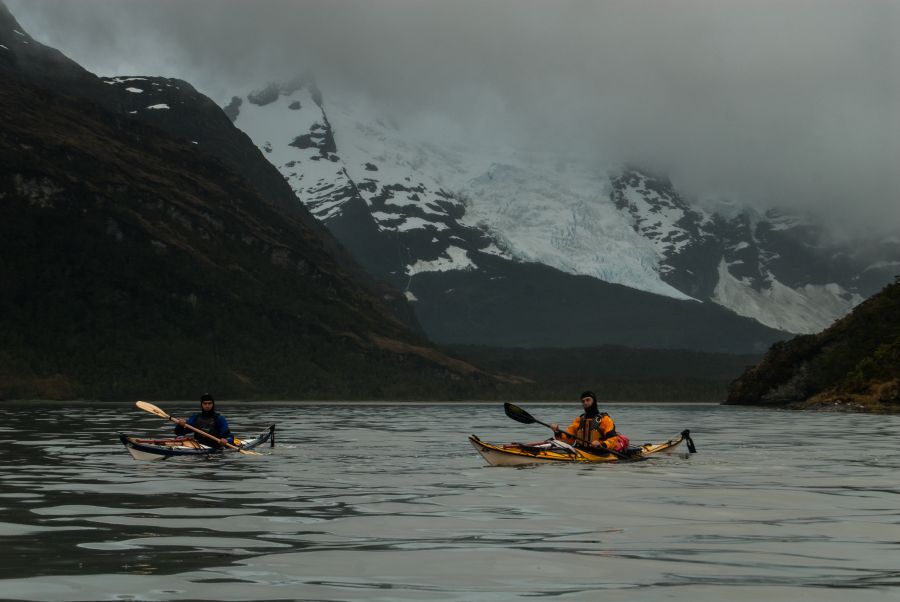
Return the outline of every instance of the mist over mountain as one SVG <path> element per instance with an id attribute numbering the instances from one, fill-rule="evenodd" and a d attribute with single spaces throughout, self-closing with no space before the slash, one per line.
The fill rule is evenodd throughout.
<path id="1" fill-rule="evenodd" d="M 103 76 L 154 75 L 185 79 L 221 104 L 268 81 L 284 81 L 303 71 L 314 72 L 331 99 L 364 99 L 385 116 L 438 142 L 503 142 L 522 152 L 538 145 L 582 168 L 632 163 L 668 177 L 681 195 L 717 203 L 726 200 L 765 214 L 769 209 L 817 215 L 829 237 L 883 236 L 900 228 L 899 175 L 893 164 L 900 148 L 896 117 L 900 94 L 895 73 L 900 57 L 900 5 L 876 0 L 722 3 L 715 0 L 651 3 L 509 0 L 445 2 L 277 1 L 258 3 L 219 1 L 112 3 L 101 0 L 13 0 L 10 4 L 29 31 Z"/>
<path id="2" fill-rule="evenodd" d="M 489 283 L 540 265 L 676 300 L 716 304 L 776 329 L 795 333 L 820 331 L 891 279 L 900 262 L 900 251 L 895 238 L 866 240 L 866 247 L 830 242 L 824 227 L 814 216 L 724 206 L 714 213 L 680 193 L 669 179 L 633 165 L 586 169 L 537 144 L 526 153 L 501 146 L 457 145 L 417 137 L 355 99 L 333 98 L 308 77 L 268 86 L 229 101 L 229 114 L 281 171 L 297 195 L 374 275 L 407 292 L 430 335 L 444 342 L 495 344 L 499 339 L 460 340 L 464 336 L 487 337 L 502 321 L 491 319 L 489 327 L 469 317 L 440 326 L 430 321 L 458 307 L 476 307 L 490 313 L 483 300 L 497 298 L 498 290 L 475 292 L 463 304 L 424 299 L 430 290 L 462 294 L 461 281 L 484 277 Z M 645 302 L 623 302 L 632 313 L 610 312 L 612 293 L 597 289 L 585 299 L 580 282 L 538 271 L 530 276 L 529 291 L 583 299 L 584 312 L 575 312 L 593 343 L 696 346 L 701 339 L 719 339 L 711 321 L 682 329 L 696 336 L 675 341 L 658 333 L 672 331 L 658 322 L 683 310 L 668 309 L 652 315 Z M 522 310 L 536 298 L 529 292 L 505 299 L 503 314 L 514 337 L 501 337 L 503 344 L 572 346 L 592 343 L 570 333 L 578 328 L 560 322 L 561 316 L 573 317 L 571 302 L 560 313 L 548 298 L 545 309 Z M 615 338 L 622 327 L 649 333 L 624 340 Z M 555 334 L 537 335 L 538 327 L 525 325 L 530 318 Z M 516 324 L 513 315 L 531 316 Z M 522 265 L 501 268 L 509 260 Z M 428 309 L 439 303 L 441 313 Z M 605 321 L 597 315 L 618 316 Z"/>
<path id="3" fill-rule="evenodd" d="M 424 95 L 404 77 L 346 76 L 356 72 L 350 47 L 377 33 L 425 15 L 414 9 L 396 22 L 375 17 L 348 46 L 332 50 L 342 59 L 328 67 L 325 55 L 313 51 L 301 61 L 318 64 L 317 73 L 272 84 L 235 87 L 219 97 L 222 110 L 186 81 L 131 70 L 99 79 L 51 49 L 37 54 L 16 46 L 13 58 L 38 83 L 52 81 L 57 91 L 91 99 L 115 114 L 160 129 L 216 157 L 276 206 L 316 234 L 341 267 L 406 324 L 440 343 L 571 348 L 604 344 L 758 353 L 789 333 L 820 331 L 889 280 L 899 263 L 897 238 L 870 235 L 863 246 L 851 233 L 836 241 L 825 216 L 796 210 L 805 203 L 781 198 L 754 207 L 751 193 L 733 200 L 711 188 L 692 189 L 670 132 L 661 127 L 649 147 L 634 144 L 649 135 L 639 127 L 627 137 L 594 128 L 614 115 L 571 110 L 576 88 L 565 79 L 537 88 L 545 62 L 537 60 L 527 86 L 494 90 L 468 82 L 450 92 L 443 83 Z M 133 15 L 147 15 L 146 32 L 178 15 L 186 19 L 166 32 L 178 56 L 181 35 L 195 25 L 193 19 L 203 2 L 176 9 L 170 6 L 113 9 L 114 26 L 92 40 L 98 48 L 123 43 Z M 282 39 L 294 17 L 277 24 L 260 17 L 245 24 L 267 46 Z M 99 19 L 88 1 L 72 17 L 70 33 Z M 641 61 L 603 66 L 626 75 L 622 90 L 632 94 L 632 71 L 647 67 Z M 391 53 L 422 33 L 393 42 L 375 54 L 404 67 L 401 54 Z M 58 18 L 36 4 L 21 9 L 46 26 Z M 469 22 L 451 9 L 437 9 L 440 14 L 464 30 Z M 459 125 L 463 115 L 485 118 L 480 132 Z M 196 70 L 196 52 L 175 60 L 176 69 Z M 295 16 L 297 5 L 267 4 L 284 17 Z M 215 21 L 227 32 L 234 16 L 214 11 Z M 334 16 L 327 4 L 304 6 L 320 17 Z M 890 185 L 890 179 L 875 179 L 856 186 L 857 195 L 869 185 Z M 156 43 L 142 33 L 131 40 L 134 47 Z M 25 32 L 12 32 L 9 44 L 32 40 Z M 524 117 L 538 125 L 532 130 L 512 126 Z M 255 61 L 274 56 L 267 50 L 246 54 Z M 239 77 L 226 68 L 220 87 Z M 871 206 L 871 197 L 862 194 L 858 206 Z M 641 12 L 619 15 L 626 24 Z M 449 94 L 428 104 L 436 90 Z M 509 51 L 497 38 L 499 56 Z M 494 111 L 486 98 L 501 99 Z M 767 180 L 766 187 L 779 187 L 777 178 Z M 248 49 L 239 43 L 227 55 Z M 276 70 L 278 60 L 258 71 Z M 457 42 L 438 37 L 434 45 Z M 449 53 L 448 65 L 463 55 Z M 384 100 L 399 101 L 384 111 Z M 732 179 L 738 189 L 747 178 Z M 538 119 L 537 105 L 549 118 Z M 208 71 L 198 81 L 212 82 Z M 790 184 L 780 190 L 790 198 Z"/>

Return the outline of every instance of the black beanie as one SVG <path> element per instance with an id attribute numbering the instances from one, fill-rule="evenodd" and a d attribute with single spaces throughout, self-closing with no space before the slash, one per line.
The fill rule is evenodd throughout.
<path id="1" fill-rule="evenodd" d="M 595 394 L 591 391 L 586 391 L 581 394 L 580 400 L 588 397 L 592 399 L 592 403 L 585 411 L 585 416 L 590 417 L 594 417 L 599 415 L 599 410 L 597 400 Z"/>

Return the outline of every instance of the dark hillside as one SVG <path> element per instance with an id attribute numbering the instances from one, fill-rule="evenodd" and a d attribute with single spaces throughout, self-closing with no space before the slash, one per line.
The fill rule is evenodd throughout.
<path id="1" fill-rule="evenodd" d="M 308 398 L 469 397 L 492 379 L 470 366 L 434 352 L 395 317 L 383 302 L 355 283 L 305 221 L 262 200 L 256 189 L 218 160 L 151 127 L 118 116 L 89 101 L 60 96 L 22 81 L 6 80 L 0 91 L 0 292 L 0 398 L 181 398 L 198 390 L 215 390 L 222 397 Z"/>
<path id="2" fill-rule="evenodd" d="M 417 275 L 412 291 L 419 300 L 417 315 L 433 341 L 443 346 L 469 344 L 502 347 L 589 347 L 603 344 L 638 348 L 693 349 L 718 353 L 763 353 L 773 342 L 785 338 L 785 334 L 712 304 L 676 300 L 583 276 L 573 276 L 540 264 L 515 262 L 484 254 L 477 256 L 481 271 L 429 272 Z"/>
<path id="3" fill-rule="evenodd" d="M 797 407 L 824 408 L 834 407 L 875 411 L 900 411 L 900 278 L 894 283 L 855 308 L 853 312 L 819 334 L 798 337 L 790 341 L 775 344 L 759 364 L 749 369 L 731 385 L 726 404 L 760 404 Z"/>
<path id="4" fill-rule="evenodd" d="M 557 400 L 574 401 L 583 389 L 592 389 L 603 399 L 613 401 L 649 401 L 720 402 L 726 394 L 728 384 L 748 366 L 757 362 L 761 356 L 679 350 L 639 349 L 615 346 L 572 348 L 501 348 L 470 346 L 452 346 L 446 348 L 454 355 L 465 357 L 484 369 L 497 373 L 514 374 L 529 378 L 529 384 L 504 384 L 500 390 L 512 399 Z"/>
<path id="5" fill-rule="evenodd" d="M 245 133 L 236 128 L 221 108 L 185 81 L 158 77 L 133 77 L 99 78 L 55 49 L 44 45 L 28 35 L 0 0 L 0 44 L 6 48 L 0 48 L 0 79 L 13 79 L 75 99 L 89 99 L 111 112 L 118 121 L 132 121 L 154 126 L 173 138 L 193 145 L 198 150 L 216 157 L 229 169 L 242 177 L 249 186 L 255 189 L 263 202 L 276 206 L 289 214 L 317 236 L 326 248 L 358 283 L 381 297 L 411 329 L 421 330 L 412 310 L 401 294 L 384 283 L 375 281 L 356 263 L 325 227 L 308 213 L 277 169 L 270 164 Z M 152 110 L 152 106 L 171 107 L 164 110 Z"/>

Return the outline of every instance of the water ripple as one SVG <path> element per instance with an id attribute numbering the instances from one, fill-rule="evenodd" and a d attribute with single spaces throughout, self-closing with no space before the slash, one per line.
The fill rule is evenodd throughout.
<path id="1" fill-rule="evenodd" d="M 894 566 L 900 542 L 895 475 L 900 463 L 893 444 L 900 421 L 897 417 L 855 417 L 692 405 L 622 405 L 610 407 L 620 427 L 635 441 L 664 440 L 689 427 L 700 451 L 697 455 L 673 454 L 635 465 L 552 466 L 512 469 L 487 467 L 465 440 L 470 432 L 495 441 L 528 440 L 546 436 L 545 428 L 508 421 L 499 405 L 399 404 L 250 404 L 225 409 L 234 428 L 250 433 L 276 422 L 278 444 L 259 457 L 228 456 L 149 463 L 133 461 L 116 439 L 117 431 L 158 436 L 171 431 L 168 425 L 129 406 L 0 406 L 0 529 L 7 560 L 0 568 L 4 600 L 507 600 L 531 597 L 616 601 L 686 599 L 842 600 L 852 591 L 854 601 L 900 599 L 900 575 Z M 565 420 L 576 411 L 570 406 L 536 405 L 528 410 L 545 420 Z M 184 415 L 193 408 L 172 406 L 168 411 Z"/>

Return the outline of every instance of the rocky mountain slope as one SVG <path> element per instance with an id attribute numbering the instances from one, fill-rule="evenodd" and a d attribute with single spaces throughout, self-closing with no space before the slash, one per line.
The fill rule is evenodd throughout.
<path id="1" fill-rule="evenodd" d="M 803 336 L 775 345 L 757 365 L 749 369 L 731 384 L 726 403 L 731 404 L 786 406 L 822 409 L 848 409 L 895 412 L 900 411 L 900 279 L 858 306 L 849 314 L 821 333 Z"/>
<path id="2" fill-rule="evenodd" d="M 281 171 L 299 198 L 373 275 L 406 292 L 427 335 L 440 343 L 564 347 L 607 344 L 759 353 L 785 334 L 712 303 L 699 302 L 659 277 L 659 254 L 632 226 L 630 216 L 596 202 L 598 193 L 608 182 L 589 174 L 559 173 L 524 157 L 500 164 L 474 148 L 457 149 L 407 140 L 399 131 L 358 107 L 327 102 L 313 82 L 301 79 L 286 85 L 270 87 L 231 102 L 225 110 Z"/>
<path id="3" fill-rule="evenodd" d="M 141 94 L 93 76 L 57 52 L 34 41 L 0 4 L 0 192 L 0 398 L 185 398 L 201 390 L 216 391 L 219 397 L 310 398 L 417 398 L 471 396 L 503 380 L 435 350 L 409 327 L 410 314 L 401 320 L 372 282 L 360 284 L 360 271 L 328 233 L 298 205 L 281 177 L 211 101 L 182 82 L 171 80 L 144 83 L 171 95 L 169 102 L 181 102 L 183 124 L 153 118 L 163 107 L 121 101 Z M 231 149 L 214 148 L 226 135 Z"/>
<path id="4" fill-rule="evenodd" d="M 862 252 L 858 243 L 852 245 L 829 242 L 822 228 L 808 219 L 771 209 L 763 213 L 745 208 L 723 207 L 721 212 L 712 213 L 690 206 L 667 179 L 629 170 L 613 177 L 611 198 L 618 209 L 628 212 L 635 230 L 654 246 L 660 259 L 658 271 L 662 280 L 694 298 L 713 302 L 776 328 L 795 333 L 817 332 L 845 314 L 863 299 L 880 289 L 900 267 L 900 247 L 895 240 L 886 240 Z"/>
<path id="5" fill-rule="evenodd" d="M 299 80 L 232 99 L 226 111 L 284 175 L 299 198 L 341 240 L 371 273 L 407 291 L 427 332 L 438 340 L 444 340 L 441 325 L 430 322 L 433 312 L 425 283 L 509 278 L 523 267 L 499 267 L 503 263 L 533 264 L 685 302 L 720 307 L 782 332 L 806 333 L 820 331 L 889 281 L 900 264 L 900 240 L 869 241 L 864 245 L 829 243 L 822 228 L 809 219 L 772 210 L 761 213 L 724 206 L 716 213 L 690 205 L 666 179 L 632 167 L 603 172 L 536 149 L 528 156 L 505 149 L 459 148 L 435 140 L 421 141 L 382 120 L 369 107 L 341 98 L 326 98 L 311 80 Z M 577 336 L 564 340 L 563 334 L 551 339 L 535 335 L 528 344 L 586 344 Z M 527 322 L 553 323 L 558 317 L 522 309 L 521 330 Z M 459 316 L 453 328 L 459 338 L 480 338 L 481 322 L 468 332 L 460 329 L 468 316 Z M 647 317 L 637 301 L 627 319 L 634 330 L 641 330 Z M 635 343 L 609 339 L 603 327 L 592 334 L 603 342 Z M 515 297 L 503 301 L 505 311 L 519 314 Z M 562 276 L 553 285 L 565 287 L 576 281 Z M 757 335 L 755 343 L 772 339 L 772 332 Z M 727 330 L 717 330 L 717 336 L 736 336 Z M 549 284 L 532 280 L 538 290 Z M 735 344 L 753 350 L 747 340 Z M 550 329 L 561 333 L 563 324 Z"/>

